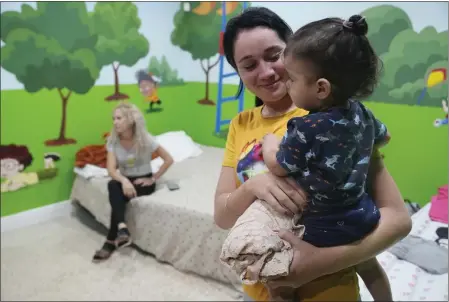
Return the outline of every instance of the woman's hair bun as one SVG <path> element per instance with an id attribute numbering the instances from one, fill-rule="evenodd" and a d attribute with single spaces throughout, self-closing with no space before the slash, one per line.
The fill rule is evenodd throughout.
<path id="1" fill-rule="evenodd" d="M 347 20 L 343 21 L 343 26 L 351 31 L 357 35 L 366 35 L 368 31 L 368 25 L 366 21 L 365 17 L 364 17 L 360 15 L 353 15 Z"/>

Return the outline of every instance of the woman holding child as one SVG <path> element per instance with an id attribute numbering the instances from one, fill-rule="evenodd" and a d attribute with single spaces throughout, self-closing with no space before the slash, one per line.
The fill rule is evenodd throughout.
<path id="1" fill-rule="evenodd" d="M 289 55 L 290 61 L 284 66 L 284 50 L 293 33 L 287 24 L 275 13 L 265 8 L 251 8 L 228 21 L 224 37 L 224 49 L 227 60 L 238 72 L 246 88 L 256 95 L 256 102 L 263 105 L 243 112 L 231 121 L 223 164 L 216 191 L 214 219 L 218 226 L 224 229 L 230 229 L 236 221 L 255 200 L 263 200 L 275 210 L 286 215 L 292 215 L 304 209 L 309 199 L 310 192 L 301 187 L 291 177 L 280 177 L 269 171 L 258 154 L 262 151 L 259 144 L 264 138 L 273 140 L 273 133 L 279 141 L 285 134 L 289 120 L 328 109 L 335 105 L 325 103 L 331 96 L 346 100 L 356 97 L 369 95 L 376 81 L 377 57 L 372 52 L 366 37 L 367 23 L 359 16 L 353 16 L 347 21 L 329 18 L 306 25 L 296 37 L 301 40 L 296 49 L 291 49 L 290 54 L 302 54 L 301 60 Z M 298 288 L 297 297 L 303 301 L 327 301 L 338 300 L 355 301 L 360 298 L 357 273 L 376 271 L 380 274 L 364 280 L 371 293 L 376 295 L 375 299 L 388 299 L 391 295 L 386 278 L 377 261 L 372 261 L 375 256 L 408 234 L 411 228 L 411 222 L 397 186 L 383 163 L 379 152 L 375 147 L 372 152 L 367 178 L 368 200 L 373 200 L 380 214 L 377 226 L 367 236 L 353 244 L 328 247 L 318 247 L 297 238 L 287 231 L 280 231 L 279 235 L 294 247 L 294 254 L 289 276 L 278 282 L 269 283 L 270 287 Z M 244 286 L 247 301 L 266 301 L 270 299 L 269 291 L 262 283 Z M 331 70 L 334 55 L 348 61 L 347 69 L 353 61 L 364 62 L 350 70 Z M 324 107 L 319 110 L 307 103 L 306 99 L 323 101 Z M 323 58 L 330 66 L 319 66 L 313 63 Z M 311 112 L 296 107 L 295 103 L 306 106 Z M 381 137 L 384 143 L 389 138 L 385 132 Z M 343 47 L 348 55 L 338 53 Z M 344 108 L 350 103 L 343 103 L 337 105 Z M 291 98 L 303 98 L 298 103 Z M 328 43 L 324 52 L 322 43 Z"/>

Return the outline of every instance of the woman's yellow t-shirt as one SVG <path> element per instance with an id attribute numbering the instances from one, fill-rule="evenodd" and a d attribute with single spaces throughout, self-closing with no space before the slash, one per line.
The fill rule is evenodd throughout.
<path id="1" fill-rule="evenodd" d="M 266 133 L 273 133 L 280 137 L 284 135 L 287 128 L 287 123 L 289 119 L 306 115 L 308 112 L 301 109 L 295 109 L 289 112 L 279 116 L 267 118 L 262 117 L 262 107 L 257 107 L 249 110 L 243 111 L 231 121 L 226 144 L 223 166 L 235 168 L 236 172 L 236 181 L 239 186 L 242 183 L 253 176 L 267 171 L 265 164 L 257 158 L 254 148 L 261 140 Z M 298 291 L 298 298 L 302 301 L 357 301 L 359 293 L 358 279 L 354 268 L 350 268 L 343 271 L 317 279 L 312 282 L 301 287 Z M 253 285 L 243 285 L 243 289 L 248 296 L 255 301 L 269 301 L 269 294 L 264 285 L 260 283 Z"/>

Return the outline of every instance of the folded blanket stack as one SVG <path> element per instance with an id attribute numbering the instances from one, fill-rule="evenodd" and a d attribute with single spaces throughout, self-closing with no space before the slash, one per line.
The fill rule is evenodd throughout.
<path id="1" fill-rule="evenodd" d="M 253 284 L 259 281 L 264 282 L 288 275 L 291 262 L 293 258 L 293 250 L 289 243 L 281 239 L 275 231 L 277 230 L 286 229 L 293 231 L 297 236 L 301 238 L 305 230 L 304 226 L 296 223 L 299 217 L 292 218 L 280 214 L 275 211 L 264 201 L 256 200 L 239 218 L 229 233 L 223 245 L 220 259 L 222 263 L 234 270 L 240 277 L 243 283 L 248 284 Z"/>

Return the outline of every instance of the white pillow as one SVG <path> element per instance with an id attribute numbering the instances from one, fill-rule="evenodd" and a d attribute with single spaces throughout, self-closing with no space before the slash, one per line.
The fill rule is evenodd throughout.
<path id="1" fill-rule="evenodd" d="M 197 143 L 194 142 L 191 137 L 186 134 L 185 131 L 174 131 L 161 134 L 155 137 L 156 141 L 171 155 L 176 163 L 180 162 L 188 158 L 196 157 L 202 154 L 202 150 Z M 157 172 L 163 162 L 161 158 L 157 158 L 151 161 L 153 172 Z"/>

